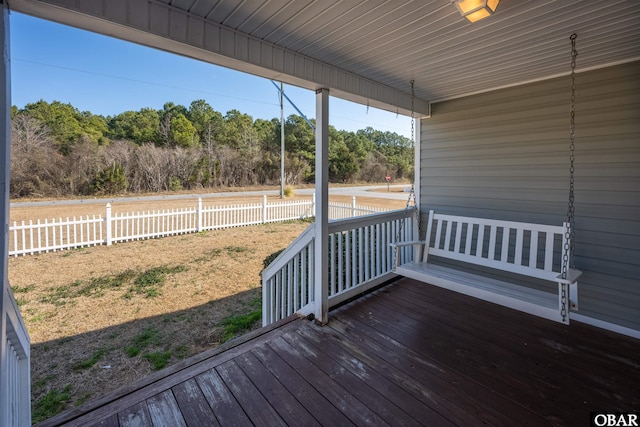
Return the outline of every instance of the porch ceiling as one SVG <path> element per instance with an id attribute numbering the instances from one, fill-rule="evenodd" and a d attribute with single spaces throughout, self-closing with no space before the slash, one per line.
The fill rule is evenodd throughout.
<path id="1" fill-rule="evenodd" d="M 9 4 L 12 9 L 149 45 L 312 89 L 329 86 L 333 94 L 359 102 L 406 113 L 410 104 L 410 81 L 415 80 L 417 108 L 423 115 L 428 114 L 428 103 L 566 74 L 569 70 L 569 34 L 578 33 L 578 71 L 640 59 L 640 2 L 633 0 L 502 0 L 495 15 L 473 24 L 466 22 L 449 0 L 420 0 L 399 2 L 390 0 L 109 0 L 86 2 L 71 0 L 12 0 Z M 192 40 L 194 22 L 203 22 L 221 34 L 227 31 L 242 44 L 259 44 L 258 55 L 290 54 L 314 70 L 306 73 L 280 66 L 274 58 L 253 60 L 250 45 L 246 61 L 242 61 L 236 43 L 234 52 L 213 51 L 213 56 L 201 52 L 207 40 L 199 47 Z M 167 29 L 154 28 L 154 17 L 167 15 Z M 277 50 L 267 52 L 265 46 Z"/>

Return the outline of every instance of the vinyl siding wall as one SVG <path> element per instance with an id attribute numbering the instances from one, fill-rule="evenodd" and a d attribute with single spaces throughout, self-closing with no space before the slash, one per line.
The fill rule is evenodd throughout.
<path id="1" fill-rule="evenodd" d="M 555 79 L 434 104 L 432 108 L 432 117 L 421 121 L 421 163 L 420 178 L 421 210 L 424 222 L 429 208 L 444 213 L 518 221 L 560 224 L 566 220 L 569 172 L 569 110 L 570 100 L 569 77 Z M 640 331 L 640 61 L 608 68 L 576 74 L 576 163 L 575 176 L 576 218 L 575 264 L 583 273 L 579 293 L 581 315 Z"/>

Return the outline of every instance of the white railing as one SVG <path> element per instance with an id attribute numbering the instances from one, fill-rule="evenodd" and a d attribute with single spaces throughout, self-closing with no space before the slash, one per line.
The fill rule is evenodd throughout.
<path id="1" fill-rule="evenodd" d="M 197 206 L 185 208 L 122 213 L 112 213 L 112 207 L 107 203 L 105 215 L 53 219 L 13 222 L 10 228 L 9 256 L 16 256 L 99 245 L 109 245 L 113 243 L 191 233 L 210 230 L 300 219 L 313 216 L 315 211 L 315 196 L 305 200 L 268 202 L 265 195 L 261 203 L 227 205 L 223 206 L 203 206 L 201 198 L 197 202 Z M 337 219 L 383 211 L 384 209 L 356 205 L 356 200 L 353 196 L 351 204 L 330 203 L 330 218 Z"/>
<path id="2" fill-rule="evenodd" d="M 390 243 L 408 241 L 414 239 L 414 208 L 370 215 L 342 220 L 329 221 L 329 261 L 327 266 L 329 282 L 327 289 L 330 308 L 393 277 L 393 252 L 390 247 Z M 314 253 L 315 224 L 312 224 L 268 266 L 262 271 L 263 309 L 263 326 L 267 325 L 296 313 L 306 315 L 314 312 L 314 271 L 316 267 Z M 409 262 L 414 254 L 409 247 L 400 251 L 401 262 Z"/>
<path id="3" fill-rule="evenodd" d="M 30 401 L 30 340 L 25 326 L 19 313 L 17 305 L 7 284 L 0 299 L 0 329 L 2 338 L 5 342 L 0 355 L 0 374 L 2 386 L 0 390 L 0 426 L 27 426 L 31 424 Z"/>

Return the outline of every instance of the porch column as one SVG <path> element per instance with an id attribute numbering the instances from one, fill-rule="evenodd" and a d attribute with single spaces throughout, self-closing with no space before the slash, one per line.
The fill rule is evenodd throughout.
<path id="1" fill-rule="evenodd" d="M 2 199 L 0 209 L 0 223 L 2 227 L 2 239 L 0 247 L 0 389 L 0 425 L 13 421 L 14 417 L 8 415 L 10 411 L 9 382 L 12 372 L 8 372 L 7 325 L 6 313 L 10 303 L 8 295 L 10 291 L 8 280 L 9 205 L 10 127 L 10 49 L 8 7 L 5 0 L 0 0 L 0 49 L 3 57 L 0 63 L 0 113 L 0 194 Z"/>
<path id="2" fill-rule="evenodd" d="M 12 296 L 8 278 L 9 222 L 9 201 L 10 153 L 10 133 L 11 123 L 10 112 L 11 104 L 9 6 L 7 0 L 0 0 L 0 88 L 0 178 L 0 223 L 2 227 L 0 250 L 0 426 L 31 426 L 30 385 L 30 357 L 29 338 L 15 301 Z"/>
<path id="3" fill-rule="evenodd" d="M 316 122 L 315 141 L 316 145 L 315 156 L 315 183 L 316 205 L 315 230 L 315 263 L 314 282 L 315 318 L 317 322 L 324 324 L 328 322 L 328 195 L 328 129 L 329 113 L 328 109 L 329 95 L 329 89 L 318 89 L 316 93 Z"/>

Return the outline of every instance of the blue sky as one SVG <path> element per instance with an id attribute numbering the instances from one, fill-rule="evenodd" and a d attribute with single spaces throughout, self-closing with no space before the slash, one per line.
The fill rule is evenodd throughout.
<path id="1" fill-rule="evenodd" d="M 224 114 L 234 108 L 255 118 L 271 119 L 280 117 L 279 101 L 277 91 L 270 80 L 209 64 L 51 22 L 12 12 L 10 18 L 11 42 L 12 103 L 19 108 L 42 99 L 49 102 L 55 100 L 71 104 L 80 110 L 106 116 L 147 107 L 161 109 L 165 101 L 187 106 L 194 100 L 203 98 L 216 110 Z M 354 131 L 370 126 L 376 129 L 393 132 L 410 137 L 410 118 L 331 97 L 330 102 L 330 124 L 339 129 Z M 315 117 L 315 97 L 312 91 L 285 85 L 285 93 L 308 118 Z M 285 116 L 297 113 L 285 100 Z"/>

